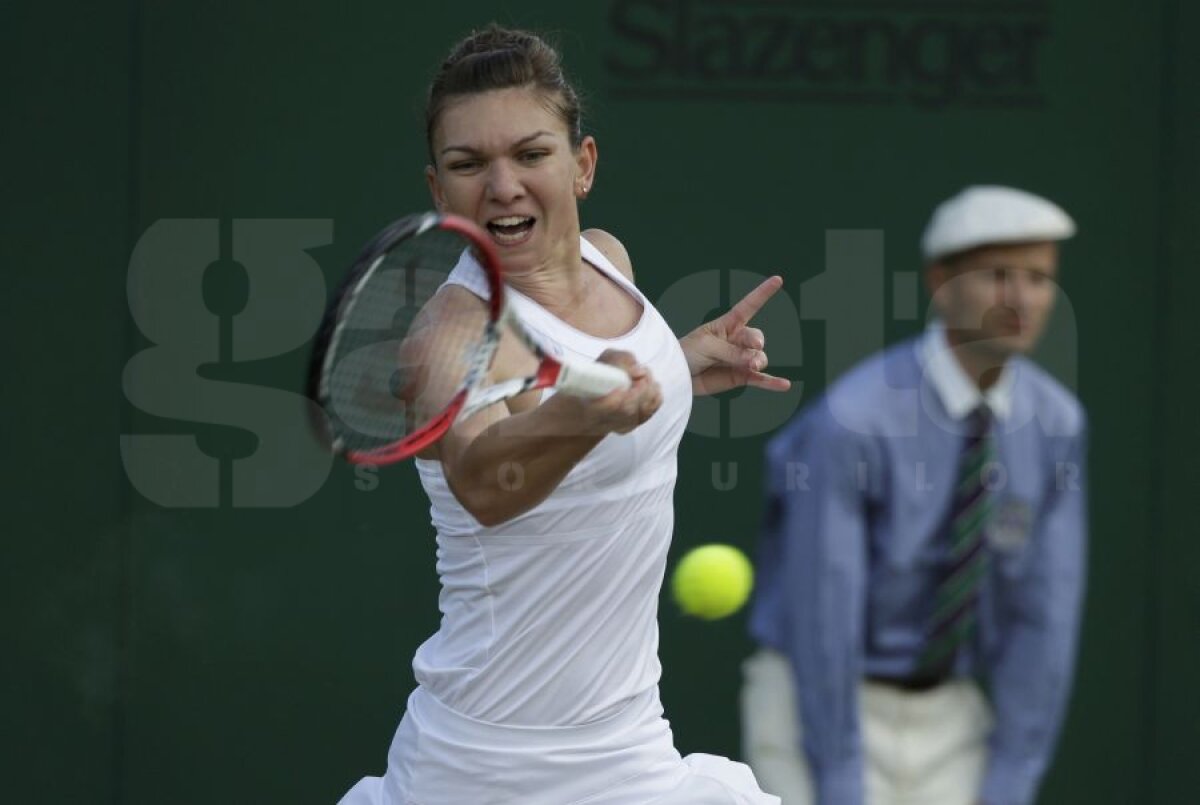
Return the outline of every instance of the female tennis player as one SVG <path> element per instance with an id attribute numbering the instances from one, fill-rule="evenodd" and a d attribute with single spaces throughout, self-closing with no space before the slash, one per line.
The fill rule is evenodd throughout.
<path id="1" fill-rule="evenodd" d="M 787 390 L 789 381 L 765 373 L 764 334 L 747 323 L 782 284 L 777 276 L 763 283 L 723 316 L 678 339 L 635 284 L 629 257 L 618 239 L 597 229 L 581 233 L 578 206 L 596 182 L 597 144 L 580 130 L 580 101 L 561 70 L 558 52 L 534 34 L 492 26 L 457 43 L 430 87 L 427 110 L 428 184 L 438 210 L 466 217 L 486 230 L 500 255 L 511 304 L 525 326 L 571 359 L 607 362 L 629 373 L 630 387 L 598 397 L 531 391 L 462 419 L 416 459 L 437 533 L 441 626 L 413 658 L 417 686 L 393 740 L 384 777 L 365 777 L 344 796 L 342 805 L 481 805 L 485 803 L 623 805 L 758 805 L 780 801 L 760 790 L 747 766 L 712 755 L 679 756 L 658 695 L 657 606 L 672 529 L 677 452 L 694 396 L 749 385 L 768 390 Z M 487 283 L 468 251 L 434 298 L 429 323 L 484 317 Z M 528 374 L 537 362 L 515 337 L 501 340 L 489 372 L 489 382 Z M 429 388 L 440 387 L 435 364 Z"/>

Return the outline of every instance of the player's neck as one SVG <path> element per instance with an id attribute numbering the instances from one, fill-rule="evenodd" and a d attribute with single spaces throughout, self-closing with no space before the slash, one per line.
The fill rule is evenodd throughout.
<path id="1" fill-rule="evenodd" d="M 527 272 L 507 278 L 511 286 L 543 307 L 557 315 L 573 310 L 586 298 L 597 278 L 593 269 L 583 264 L 582 257 L 577 247 L 573 255 L 556 255 Z"/>
<path id="2" fill-rule="evenodd" d="M 549 268 L 530 272 L 507 280 L 511 286 L 544 308 L 557 318 L 579 331 L 598 338 L 614 338 L 626 334 L 636 326 L 643 312 L 641 302 L 597 268 L 583 261 L 580 255 L 571 269 Z"/>

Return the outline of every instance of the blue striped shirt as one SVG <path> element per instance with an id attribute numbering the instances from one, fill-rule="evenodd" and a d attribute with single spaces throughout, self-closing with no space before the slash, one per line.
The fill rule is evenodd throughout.
<path id="1" fill-rule="evenodd" d="M 867 676 L 904 677 L 915 672 L 945 558 L 944 534 L 968 414 L 983 401 L 992 409 L 996 461 L 986 477 L 996 504 L 987 537 L 992 563 L 980 591 L 977 639 L 957 655 L 955 673 L 984 680 L 996 715 L 981 800 L 989 805 L 1031 804 L 1052 753 L 1070 689 L 1085 576 L 1086 510 L 1086 417 L 1074 395 L 1025 358 L 1011 358 L 996 384 L 982 396 L 947 349 L 944 331 L 935 324 L 923 336 L 878 353 L 842 377 L 769 442 L 767 480 L 768 497 L 758 556 L 758 583 L 749 629 L 756 640 L 788 655 L 794 669 L 804 741 L 821 805 L 862 805 L 864 764 L 857 700 L 859 680 Z"/>

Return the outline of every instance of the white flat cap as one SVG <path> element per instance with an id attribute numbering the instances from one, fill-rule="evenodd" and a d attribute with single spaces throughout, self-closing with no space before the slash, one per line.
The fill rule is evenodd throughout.
<path id="1" fill-rule="evenodd" d="M 1009 186 L 971 186 L 938 205 L 922 237 L 922 251 L 925 259 L 930 261 L 980 246 L 995 244 L 1064 240 L 1074 235 L 1076 228 L 1073 220 L 1056 204 L 1036 195 Z"/>

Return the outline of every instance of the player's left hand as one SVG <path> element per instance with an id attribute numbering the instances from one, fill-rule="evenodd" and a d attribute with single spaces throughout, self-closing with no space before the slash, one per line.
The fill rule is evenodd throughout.
<path id="1" fill-rule="evenodd" d="M 761 330 L 748 326 L 751 319 L 783 284 L 782 277 L 773 276 L 762 283 L 721 316 L 700 326 L 680 340 L 692 378 L 693 394 L 709 395 L 748 385 L 772 391 L 787 391 L 790 387 L 790 380 L 763 373 L 768 361 L 765 349 L 765 336 Z"/>

